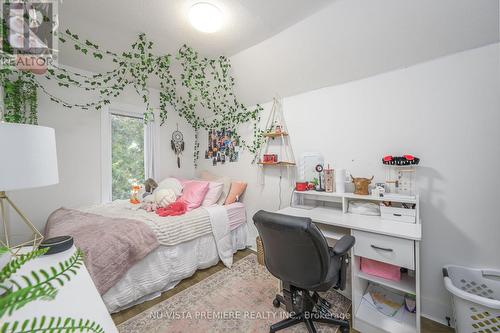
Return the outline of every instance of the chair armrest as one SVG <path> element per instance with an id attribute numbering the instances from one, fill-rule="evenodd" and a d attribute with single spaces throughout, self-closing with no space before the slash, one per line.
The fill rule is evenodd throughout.
<path id="1" fill-rule="evenodd" d="M 355 243 L 355 239 L 354 237 L 349 235 L 346 235 L 336 242 L 332 250 L 335 255 L 341 255 L 345 254 L 352 248 Z"/>

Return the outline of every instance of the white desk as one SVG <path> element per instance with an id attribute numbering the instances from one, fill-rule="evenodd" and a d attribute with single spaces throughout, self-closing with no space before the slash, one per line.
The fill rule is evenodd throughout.
<path id="1" fill-rule="evenodd" d="M 1 320 L 6 322 L 23 321 L 27 319 L 31 319 L 35 317 L 40 320 L 41 316 L 52 317 L 70 317 L 78 320 L 81 319 L 94 321 L 102 327 L 105 333 L 119 333 L 101 298 L 85 266 L 84 265 L 78 269 L 77 275 L 71 277 L 71 281 L 66 283 L 63 287 L 58 287 L 58 293 L 54 300 L 42 301 L 44 300 L 37 300 L 29 303 L 20 309 L 14 312 L 12 316 L 7 315 Z M 15 274 L 14 279 L 17 280 L 22 275 L 28 275 L 30 271 L 43 268 L 47 270 L 52 266 L 57 266 L 59 262 L 68 259 L 74 253 L 75 248 L 56 254 L 39 257 L 27 263 Z"/>
<path id="2" fill-rule="evenodd" d="M 278 213 L 294 216 L 311 218 L 324 234 L 326 238 L 333 241 L 340 239 L 343 235 L 350 234 L 357 238 L 351 254 L 351 291 L 353 307 L 353 328 L 360 332 L 373 333 L 411 333 L 420 332 L 420 277 L 419 246 L 422 235 L 419 211 L 419 197 L 389 196 L 382 198 L 356 195 L 351 193 L 331 193 L 311 191 L 305 192 L 295 192 L 291 203 L 298 206 L 281 209 Z M 406 314 L 401 322 L 384 316 L 369 305 L 362 302 L 362 297 L 369 283 L 376 283 L 403 293 L 415 294 L 417 305 L 417 314 Z M 349 202 L 356 200 L 374 202 L 389 201 L 416 205 L 415 223 L 409 223 L 385 220 L 378 216 L 357 215 L 348 213 Z M 360 257 L 365 257 L 410 269 L 410 274 L 403 274 L 401 281 L 391 281 L 366 274 L 360 271 Z"/>

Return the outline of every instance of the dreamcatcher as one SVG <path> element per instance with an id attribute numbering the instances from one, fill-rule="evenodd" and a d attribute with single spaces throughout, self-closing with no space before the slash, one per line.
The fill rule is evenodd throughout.
<path id="1" fill-rule="evenodd" d="M 177 129 L 173 132 L 171 142 L 171 147 L 172 149 L 175 153 L 177 157 L 177 163 L 179 169 L 180 167 L 180 156 L 184 150 L 185 145 L 183 139 L 183 134 L 179 131 L 178 127 L 178 123 L 177 125 Z"/>

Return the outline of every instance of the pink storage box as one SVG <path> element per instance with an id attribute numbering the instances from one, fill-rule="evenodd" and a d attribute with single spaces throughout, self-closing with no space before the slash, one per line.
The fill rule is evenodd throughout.
<path id="1" fill-rule="evenodd" d="M 400 267 L 393 265 L 374 260 L 361 257 L 360 260 L 361 263 L 360 266 L 361 271 L 367 274 L 395 281 L 400 281 L 401 277 Z"/>

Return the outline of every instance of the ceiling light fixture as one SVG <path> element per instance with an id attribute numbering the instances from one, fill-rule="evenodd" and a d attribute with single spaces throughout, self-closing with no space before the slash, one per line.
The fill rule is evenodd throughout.
<path id="1" fill-rule="evenodd" d="M 195 4 L 190 8 L 188 17 L 192 25 L 198 30 L 207 33 L 212 33 L 217 31 L 221 28 L 223 21 L 223 15 L 220 9 L 214 5 L 205 2 L 201 2 Z"/>

